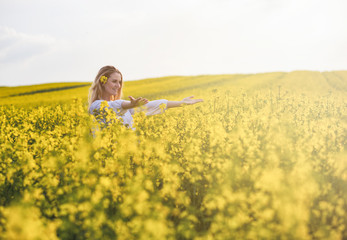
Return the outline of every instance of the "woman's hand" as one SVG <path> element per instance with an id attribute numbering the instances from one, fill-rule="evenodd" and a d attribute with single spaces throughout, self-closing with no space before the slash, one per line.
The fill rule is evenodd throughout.
<path id="1" fill-rule="evenodd" d="M 144 98 L 140 97 L 136 99 L 131 96 L 129 96 L 130 101 L 123 101 L 121 105 L 122 108 L 124 109 L 128 109 L 138 107 L 143 105 L 149 102 L 146 98 Z"/>
<path id="2" fill-rule="evenodd" d="M 140 97 L 136 99 L 131 96 L 129 96 L 130 102 L 130 106 L 131 104 L 132 108 L 134 107 L 138 107 L 143 105 L 149 102 L 149 100 L 145 98 Z"/>
<path id="3" fill-rule="evenodd" d="M 184 98 L 181 102 L 182 102 L 182 105 L 189 105 L 194 104 L 199 102 L 203 102 L 203 99 L 191 99 L 195 96 L 192 96 Z"/>
<path id="4" fill-rule="evenodd" d="M 203 102 L 203 99 L 191 99 L 195 96 L 189 96 L 191 97 L 187 97 L 180 101 L 168 101 L 167 106 L 167 108 L 181 107 L 185 105 L 191 105 L 199 102 Z"/>

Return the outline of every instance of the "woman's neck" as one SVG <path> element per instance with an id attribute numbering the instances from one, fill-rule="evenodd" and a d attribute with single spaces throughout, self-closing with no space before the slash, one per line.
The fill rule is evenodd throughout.
<path id="1" fill-rule="evenodd" d="M 101 94 L 101 99 L 99 100 L 103 100 L 110 101 L 111 99 L 111 95 L 106 93 L 102 93 L 104 94 Z"/>
<path id="2" fill-rule="evenodd" d="M 121 98 L 116 97 L 118 96 L 107 94 L 108 93 L 104 93 L 103 95 L 102 93 L 100 100 L 104 100 L 109 101 L 119 100 Z"/>

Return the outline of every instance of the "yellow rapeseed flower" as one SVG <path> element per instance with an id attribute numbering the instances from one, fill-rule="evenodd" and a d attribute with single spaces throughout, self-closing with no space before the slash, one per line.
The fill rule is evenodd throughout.
<path id="1" fill-rule="evenodd" d="M 108 79 L 106 76 L 102 76 L 100 77 L 100 81 L 102 84 L 106 84 L 106 83 Z"/>

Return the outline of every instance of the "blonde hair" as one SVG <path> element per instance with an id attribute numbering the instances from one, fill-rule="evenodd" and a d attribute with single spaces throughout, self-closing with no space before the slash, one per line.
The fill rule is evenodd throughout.
<path id="1" fill-rule="evenodd" d="M 120 87 L 117 93 L 116 100 L 117 100 L 121 99 L 122 95 L 123 78 L 121 72 L 116 68 L 112 66 L 105 66 L 100 69 L 91 86 L 89 90 L 88 101 L 89 107 L 96 100 L 101 100 L 102 95 L 104 88 L 104 87 L 100 80 L 101 76 L 106 76 L 108 79 L 112 73 L 119 73 L 121 77 Z"/>

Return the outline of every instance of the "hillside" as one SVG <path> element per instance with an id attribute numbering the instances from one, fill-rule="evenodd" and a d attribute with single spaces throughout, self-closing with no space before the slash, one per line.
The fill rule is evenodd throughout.
<path id="1" fill-rule="evenodd" d="M 202 97 L 209 93 L 214 89 L 228 90 L 232 94 L 242 91 L 249 94 L 255 91 L 270 92 L 274 94 L 284 94 L 297 93 L 311 95 L 324 95 L 328 94 L 341 95 L 346 94 L 347 88 L 347 71 L 318 72 L 314 71 L 294 71 L 292 72 L 278 72 L 251 74 L 208 75 L 192 76 L 172 76 L 166 77 L 145 79 L 136 81 L 125 81 L 123 89 L 123 98 L 126 100 L 128 95 L 146 97 L 150 99 L 163 98 L 173 99 L 183 94 L 194 95 Z M 38 85 L 15 87 L 0 87 L 0 105 L 11 105 L 33 106 L 45 104 L 63 103 L 67 103 L 75 98 L 81 98 L 85 103 L 87 100 L 88 92 L 91 82 L 72 82 L 70 83 L 55 83 Z"/>

